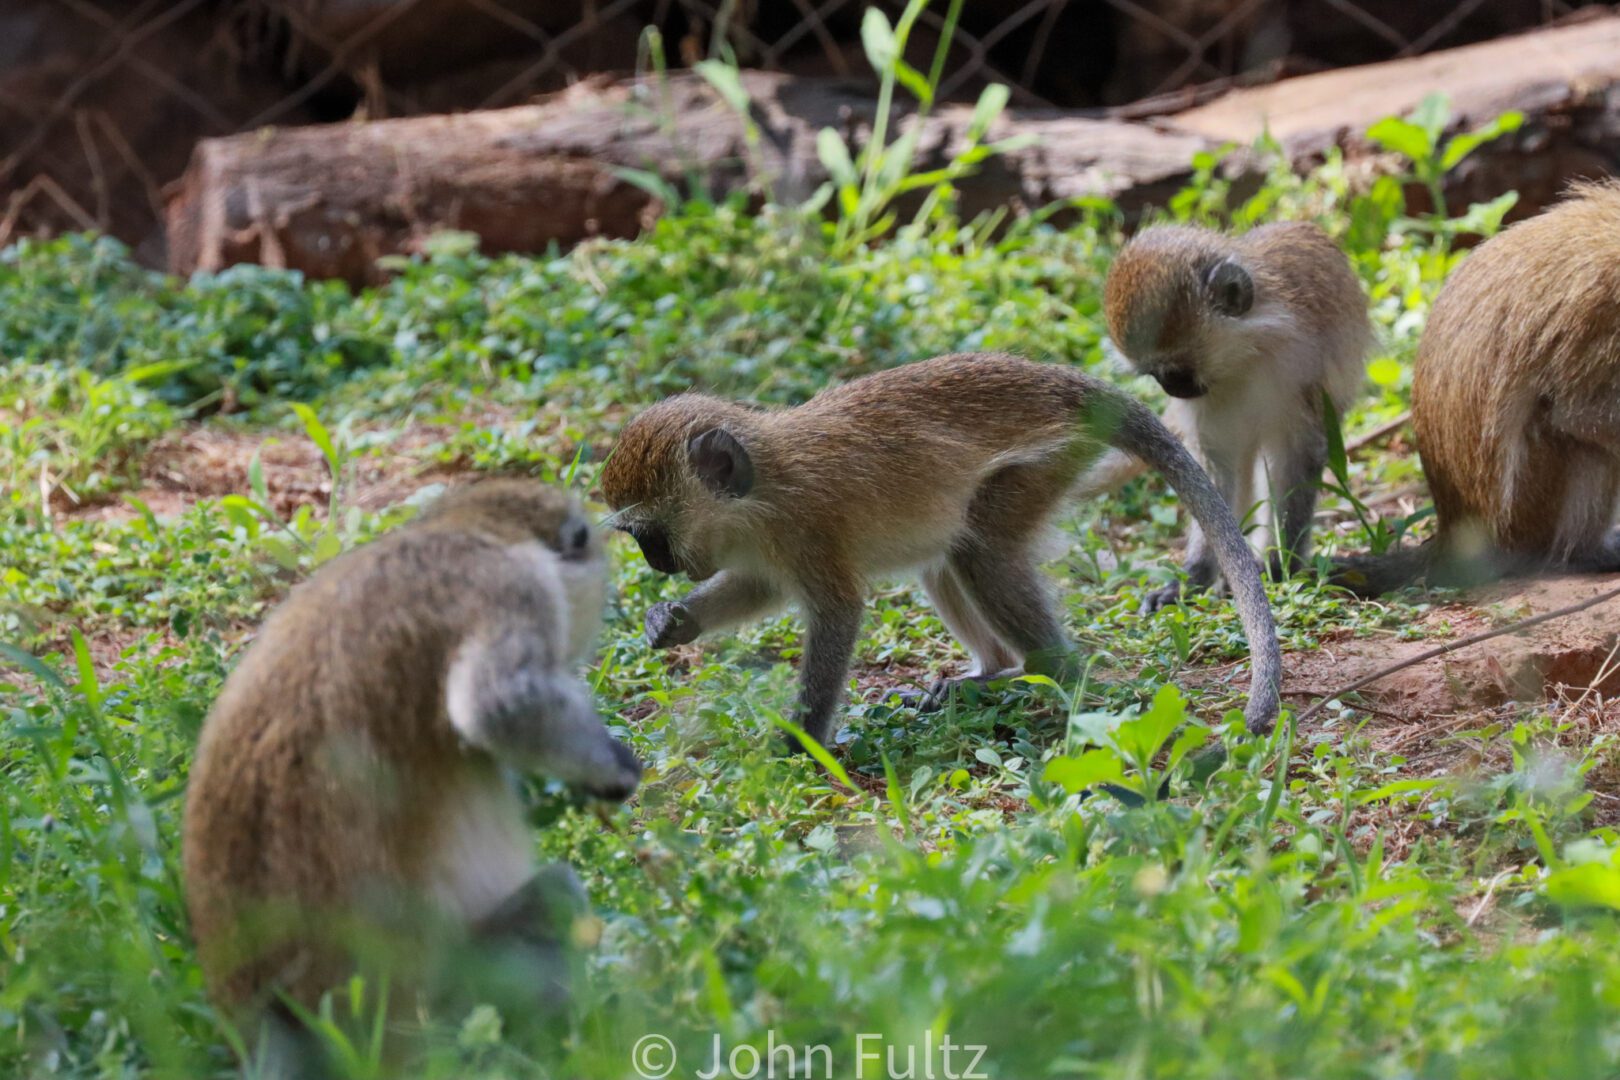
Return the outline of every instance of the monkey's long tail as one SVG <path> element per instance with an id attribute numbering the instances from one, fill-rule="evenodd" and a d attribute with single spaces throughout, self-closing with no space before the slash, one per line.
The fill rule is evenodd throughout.
<path id="1" fill-rule="evenodd" d="M 1252 672 L 1250 694 L 1245 713 L 1248 729 L 1257 735 L 1271 731 L 1279 712 L 1282 671 L 1281 651 L 1272 614 L 1263 586 L 1260 567 L 1232 513 L 1203 468 L 1151 410 L 1125 392 L 1088 378 L 1085 426 L 1099 440 L 1142 459 L 1162 473 L 1195 517 L 1214 553 L 1237 606 L 1250 647 Z"/>

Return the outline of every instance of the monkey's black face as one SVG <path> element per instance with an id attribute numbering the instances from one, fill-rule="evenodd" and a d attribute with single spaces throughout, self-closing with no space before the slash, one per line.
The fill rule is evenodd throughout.
<path id="1" fill-rule="evenodd" d="M 673 575 L 680 572 L 681 568 L 673 553 L 666 533 L 660 526 L 648 523 L 621 526 L 622 530 L 632 536 L 638 544 L 645 560 L 650 567 L 660 573 Z"/>
<path id="2" fill-rule="evenodd" d="M 1208 387 L 1201 382 L 1191 370 L 1180 368 L 1170 368 L 1153 374 L 1166 393 L 1173 397 L 1183 399 L 1194 399 L 1204 396 L 1208 391 Z"/>
<path id="3" fill-rule="evenodd" d="M 588 781 L 574 785 L 572 789 L 577 796 L 589 800 L 617 803 L 624 802 L 637 788 L 642 772 L 642 765 L 627 746 L 613 739 L 610 743 L 611 754 L 616 767 L 592 778 Z"/>

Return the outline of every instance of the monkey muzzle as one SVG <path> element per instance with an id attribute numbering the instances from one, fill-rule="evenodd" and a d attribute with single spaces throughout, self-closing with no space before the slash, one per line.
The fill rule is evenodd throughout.
<path id="1" fill-rule="evenodd" d="M 666 534 L 661 529 L 651 526 L 633 526 L 622 527 L 636 541 L 648 565 L 657 572 L 670 575 L 677 574 L 682 570 L 674 555 Z"/>
<path id="2" fill-rule="evenodd" d="M 1194 399 L 1205 395 L 1209 389 L 1188 369 L 1168 369 L 1161 372 L 1155 373 L 1154 377 L 1169 396 L 1181 399 Z"/>
<path id="3" fill-rule="evenodd" d="M 612 740 L 609 748 L 615 766 L 580 786 L 579 793 L 594 801 L 617 804 L 626 800 L 637 789 L 642 773 L 642 765 L 629 748 L 616 740 Z"/>

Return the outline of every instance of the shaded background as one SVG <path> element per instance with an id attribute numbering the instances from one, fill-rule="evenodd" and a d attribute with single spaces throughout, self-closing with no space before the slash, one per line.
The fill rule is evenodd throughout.
<path id="1" fill-rule="evenodd" d="M 0 242 L 59 230 L 97 228 L 119 236 L 150 264 L 163 262 L 162 210 L 165 187 L 180 175 L 198 138 L 261 128 L 516 105 L 598 73 L 625 74 L 650 67 L 650 27 L 656 28 L 671 67 L 685 66 L 728 47 L 743 66 L 794 73 L 869 78 L 859 39 L 862 0 L 9 0 L 0 9 Z M 1429 52 L 1571 18 L 1580 0 L 1032 0 L 965 0 L 942 87 L 948 97 L 969 98 L 988 80 L 1007 82 L 1017 105 L 1106 110 L 1165 95 L 1187 104 L 1205 90 Z M 935 0 L 911 42 L 912 61 L 926 70 L 950 4 Z M 894 18 L 902 0 L 876 0 Z"/>

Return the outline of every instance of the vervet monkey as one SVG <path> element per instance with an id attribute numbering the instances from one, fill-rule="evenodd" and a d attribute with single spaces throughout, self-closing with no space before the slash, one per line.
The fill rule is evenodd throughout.
<path id="1" fill-rule="evenodd" d="M 450 491 L 410 523 L 320 569 L 273 613 L 226 683 L 204 727 L 190 779 L 183 829 L 184 874 L 192 927 L 211 994 L 226 1013 L 256 1029 L 265 1020 L 271 1071 L 319 1072 L 282 996 L 308 1009 L 366 959 L 429 966 L 434 933 L 455 943 L 500 937 L 503 947 L 535 953 L 534 1004 L 561 993 L 561 944 L 583 895 L 567 868 L 538 868 L 513 770 L 549 775 L 592 797 L 620 802 L 638 786 L 640 763 L 604 727 L 576 670 L 591 652 L 604 600 L 605 563 L 599 537 L 567 493 L 523 481 L 491 480 Z"/>
<path id="2" fill-rule="evenodd" d="M 1104 311 L 1113 343 L 1139 372 L 1152 376 L 1172 398 L 1164 418 L 1202 461 L 1234 514 L 1243 521 L 1260 500 L 1259 545 L 1263 553 L 1272 515 L 1281 523 L 1269 564 L 1274 577 L 1287 577 L 1308 555 L 1319 480 L 1328 455 L 1323 396 L 1339 416 L 1360 389 L 1373 334 L 1365 295 L 1344 254 L 1313 224 L 1294 222 L 1264 226 L 1236 236 L 1185 226 L 1155 226 L 1136 234 L 1113 263 L 1105 284 Z M 1217 584 L 1219 566 L 1197 522 L 1191 526 L 1184 569 L 1188 587 L 1200 591 Z M 1082 485 L 1091 491 L 1119 484 L 1138 470 L 1116 453 L 1099 464 Z M 1149 610 L 1177 601 L 1182 588 L 1178 582 L 1148 595 Z"/>
<path id="3" fill-rule="evenodd" d="M 1596 572 L 1620 572 L 1620 534 L 1613 531 L 1620 485 L 1620 184 L 1576 185 L 1570 198 L 1537 216 L 1515 224 L 1480 246 L 1451 274 L 1431 310 L 1415 362 L 1411 413 L 1418 449 L 1437 514 L 1437 536 L 1427 544 L 1381 556 L 1350 558 L 1336 568 L 1336 580 L 1367 596 L 1425 578 L 1429 584 L 1463 584 L 1546 568 Z"/>
<path id="4" fill-rule="evenodd" d="M 1068 678 L 1079 666 L 1036 559 L 1037 541 L 1078 475 L 1108 445 L 1151 462 L 1166 475 L 1202 525 L 1230 581 L 1255 659 L 1247 716 L 1252 731 L 1269 731 L 1279 708 L 1280 653 L 1259 570 L 1230 512 L 1203 471 L 1152 412 L 1128 395 L 1076 369 L 993 354 L 957 354 L 888 369 L 822 392 L 796 408 L 767 412 L 697 394 L 681 395 L 648 408 L 628 423 L 600 478 L 617 527 L 635 537 L 650 567 L 664 573 L 683 572 L 700 584 L 680 602 L 656 604 L 645 616 L 646 639 L 655 647 L 671 647 L 796 599 L 809 617 L 797 721 L 807 735 L 824 744 L 847 677 L 870 582 L 879 575 L 917 569 L 940 616 L 974 657 L 969 679 L 983 680 L 1024 671 Z"/>

